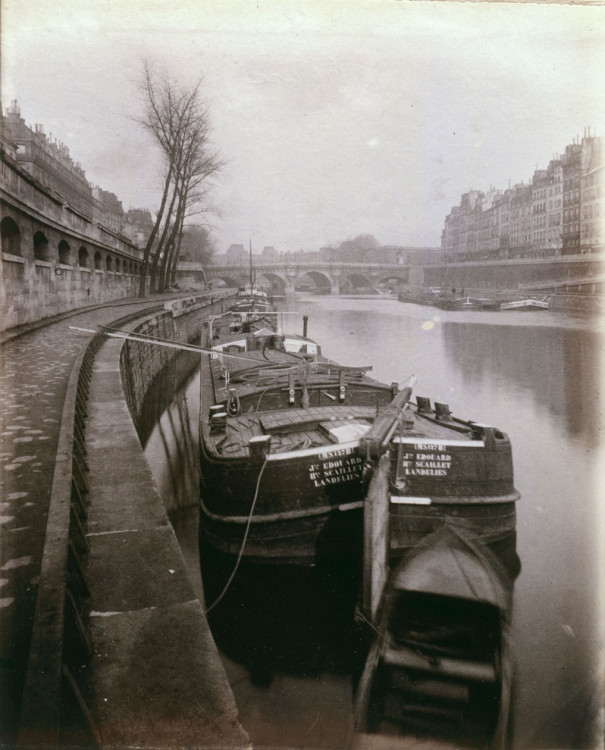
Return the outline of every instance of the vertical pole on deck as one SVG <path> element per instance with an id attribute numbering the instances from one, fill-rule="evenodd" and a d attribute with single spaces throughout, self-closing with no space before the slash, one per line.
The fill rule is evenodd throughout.
<path id="1" fill-rule="evenodd" d="M 374 624 L 379 605 L 389 572 L 388 562 L 389 544 L 389 508 L 390 498 L 389 485 L 390 455 L 386 453 L 381 456 L 370 482 L 364 504 L 364 548 L 362 594 L 363 615 Z"/>

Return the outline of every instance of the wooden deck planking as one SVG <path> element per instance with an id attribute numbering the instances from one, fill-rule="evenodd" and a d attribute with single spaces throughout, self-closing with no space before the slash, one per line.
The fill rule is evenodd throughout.
<path id="1" fill-rule="evenodd" d="M 410 434 L 416 437 L 427 437 L 427 439 L 444 440 L 448 439 L 471 440 L 470 432 L 461 432 L 446 422 L 435 423 L 424 418 L 416 416 L 414 427 Z"/>
<path id="2" fill-rule="evenodd" d="M 340 420 L 358 419 L 363 418 L 367 419 L 375 417 L 376 412 L 374 407 L 342 405 L 344 406 L 333 406 L 311 407 L 307 409 L 301 409 L 281 410 L 262 414 L 262 426 L 269 432 L 293 425 L 306 422 L 326 422 Z"/>

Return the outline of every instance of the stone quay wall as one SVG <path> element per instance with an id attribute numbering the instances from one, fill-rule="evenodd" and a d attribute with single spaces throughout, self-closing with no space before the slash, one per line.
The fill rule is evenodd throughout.
<path id="1" fill-rule="evenodd" d="M 0 276 L 0 331 L 12 328 L 86 306 L 137 296 L 141 265 L 141 250 L 126 238 L 97 223 L 74 208 L 59 195 L 41 185 L 4 152 L 0 150 L 0 219 L 1 241 Z"/>
<path id="2" fill-rule="evenodd" d="M 182 344 L 199 343 L 201 332 L 205 322 L 212 316 L 225 312 L 232 303 L 235 290 L 210 293 L 165 303 L 165 311 L 148 316 L 132 333 Z M 144 408 L 147 395 L 164 370 L 182 350 L 175 348 L 142 342 L 137 340 L 125 340 L 120 357 L 120 366 L 123 389 L 128 407 L 140 436 L 145 420 Z M 166 508 L 169 512 L 174 509 Z"/>
<path id="3" fill-rule="evenodd" d="M 538 294 L 556 295 L 560 297 L 561 309 L 565 303 L 569 303 L 571 309 L 600 309 L 601 302 L 598 298 L 605 297 L 605 269 L 602 258 L 599 253 L 551 258 L 531 259 L 513 259 L 497 261 L 479 261 L 471 263 L 455 263 L 424 268 L 423 286 L 463 289 L 465 293 L 475 294 L 481 289 L 485 296 L 496 297 L 511 294 L 530 296 Z"/>

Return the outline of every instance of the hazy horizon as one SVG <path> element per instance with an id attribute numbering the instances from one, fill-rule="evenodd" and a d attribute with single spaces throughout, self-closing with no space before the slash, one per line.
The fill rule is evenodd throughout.
<path id="1" fill-rule="evenodd" d="M 590 126 L 600 136 L 604 133 L 605 111 L 602 93 L 604 7 L 513 3 L 287 1 L 152 2 L 117 0 L 93 7 L 77 0 L 31 0 L 26 4 L 2 0 L 2 107 L 17 99 L 26 124 L 43 123 L 46 133 L 66 144 L 74 161 L 80 162 L 90 182 L 116 194 L 125 207 L 156 209 L 159 203 L 161 160 L 156 148 L 133 119 L 141 109 L 135 88 L 144 57 L 165 68 L 185 85 L 203 76 L 202 90 L 210 103 L 213 141 L 226 164 L 211 198 L 221 215 L 210 215 L 218 254 L 234 243 L 276 247 L 277 251 L 314 250 L 362 234 L 372 234 L 381 244 L 438 247 L 445 216 L 467 190 L 502 189 L 526 181 Z"/>

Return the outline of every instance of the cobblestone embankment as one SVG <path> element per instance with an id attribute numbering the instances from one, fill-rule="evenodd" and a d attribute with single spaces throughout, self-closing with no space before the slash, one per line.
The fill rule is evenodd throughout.
<path id="1" fill-rule="evenodd" d="M 18 332 L 19 336 L 5 335 L 0 351 L 0 692 L 0 745 L 10 746 L 15 744 L 41 564 L 63 404 L 72 367 L 88 336 L 71 331 L 69 326 L 94 327 L 104 325 L 132 312 L 143 312 L 166 301 L 166 297 L 159 299 L 133 300 L 88 310 Z M 122 665 L 138 666 L 138 671 L 121 670 L 122 678 L 130 674 L 137 682 L 130 685 L 132 694 L 139 694 L 152 665 L 151 652 L 168 637 L 161 619 L 150 612 L 145 623 L 140 622 L 138 631 L 131 623 L 126 629 L 132 642 L 138 641 L 143 650 L 136 653 L 136 665 L 130 659 Z M 178 587 L 181 593 L 178 605 L 169 615 L 174 619 L 175 635 L 183 623 L 198 619 L 195 644 L 206 644 L 196 655 L 180 653 L 178 662 L 185 672 L 194 663 L 199 666 L 211 647 L 207 635 L 200 626 L 202 616 L 187 584 L 181 580 Z M 109 430 L 97 446 L 102 453 L 103 440 L 114 443 L 117 432 L 110 417 L 113 403 L 121 402 L 119 409 L 126 409 L 120 384 L 113 387 L 110 400 L 102 387 L 97 393 L 97 415 Z M 130 503 L 118 488 L 124 474 L 116 469 L 118 454 L 114 453 L 110 462 L 97 467 L 97 480 L 108 486 L 113 500 L 126 509 Z M 122 574 L 144 573 L 150 584 L 154 573 L 146 567 L 146 559 L 127 560 L 120 570 Z M 229 703 L 229 696 L 223 696 L 229 711 L 223 715 L 242 745 L 245 736 L 233 721 L 233 707 Z M 169 567 L 171 583 L 186 576 L 182 563 L 177 560 Z M 103 530 L 103 512 L 99 505 L 95 519 L 99 539 Z M 122 424 L 122 432 L 134 431 L 128 412 Z M 119 364 L 117 358 L 107 371 L 119 380 Z M 204 717 L 212 732 L 217 732 L 216 720 L 208 714 Z M 113 593 L 123 589 L 119 578 L 108 586 Z M 182 631 L 169 651 L 176 658 L 174 644 L 181 644 Z M 172 533 L 162 519 L 162 537 Z M 132 446 L 142 460 L 140 444 L 135 440 Z M 103 356 L 121 343 L 112 340 Z M 90 566 L 99 560 L 100 541 Z M 192 722 L 180 725 L 194 729 L 196 716 L 192 714 Z M 193 696 L 202 702 L 209 697 L 197 693 Z M 106 580 L 98 582 L 102 590 L 109 585 Z M 158 558 L 158 548 L 146 550 Z M 146 481 L 150 481 L 149 469 L 143 472 Z M 163 515 L 159 506 L 151 515 Z M 108 658 L 107 648 L 98 658 Z M 210 677 L 221 678 L 211 668 Z M 143 745 L 139 737 L 131 744 Z M 123 678 L 120 683 L 124 691 L 126 683 Z M 149 705 L 159 707 L 152 699 Z"/>

